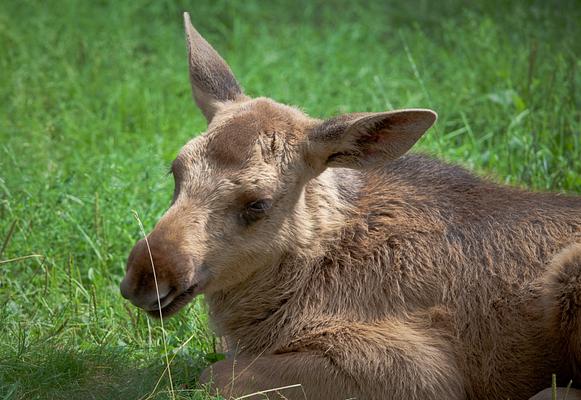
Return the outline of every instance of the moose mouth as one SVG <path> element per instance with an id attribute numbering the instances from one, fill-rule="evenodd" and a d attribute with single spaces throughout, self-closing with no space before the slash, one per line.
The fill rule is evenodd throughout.
<path id="1" fill-rule="evenodd" d="M 202 288 L 198 282 L 184 291 L 172 298 L 171 299 L 172 293 L 167 296 L 169 301 L 166 303 L 165 299 L 161 299 L 161 308 L 155 307 L 146 311 L 150 316 L 159 319 L 168 317 L 176 313 L 186 305 L 201 292 Z"/>

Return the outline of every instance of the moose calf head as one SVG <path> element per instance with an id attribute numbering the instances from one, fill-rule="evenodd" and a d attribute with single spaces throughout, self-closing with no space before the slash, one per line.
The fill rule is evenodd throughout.
<path id="1" fill-rule="evenodd" d="M 122 295 L 154 316 L 161 314 L 172 315 L 199 293 L 212 293 L 240 284 L 258 269 L 275 262 L 284 254 L 308 247 L 311 240 L 315 240 L 314 213 L 305 198 L 305 187 L 311 179 L 332 179 L 327 169 L 331 167 L 366 168 L 397 158 L 406 152 L 436 120 L 436 114 L 430 110 L 414 109 L 388 112 L 347 114 L 324 121 L 312 118 L 295 108 L 284 105 L 267 98 L 251 98 L 245 95 L 227 64 L 193 27 L 186 12 L 184 16 L 189 58 L 189 73 L 194 99 L 208 121 L 207 132 L 187 143 L 172 164 L 175 187 L 172 205 L 145 240 L 138 241 L 128 259 L 126 275 L 121 284 Z M 159 292 L 159 306 L 154 279 L 154 266 Z"/>

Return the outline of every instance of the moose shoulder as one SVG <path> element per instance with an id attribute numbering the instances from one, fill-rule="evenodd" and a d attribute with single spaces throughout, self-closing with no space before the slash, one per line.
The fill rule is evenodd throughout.
<path id="1" fill-rule="evenodd" d="M 581 382 L 581 198 L 547 193 L 533 193 L 481 180 L 463 169 L 419 155 L 404 155 L 437 119 L 434 111 L 421 109 L 349 114 L 323 121 L 266 98 L 246 97 L 227 64 L 193 27 L 185 13 L 191 82 L 194 98 L 208 121 L 208 132 L 184 145 L 171 168 L 176 182 L 172 205 L 145 240 L 140 240 L 130 254 L 121 294 L 153 316 L 171 316 L 201 292 L 205 295 L 214 327 L 229 343 L 230 357 L 209 367 L 201 377 L 225 396 L 238 396 L 280 387 L 281 398 L 335 399 L 355 397 L 361 399 L 526 399 L 548 386 L 551 374 Z"/>

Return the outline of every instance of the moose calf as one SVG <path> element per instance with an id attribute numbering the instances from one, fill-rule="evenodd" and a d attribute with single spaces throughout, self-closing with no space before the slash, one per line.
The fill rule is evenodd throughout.
<path id="1" fill-rule="evenodd" d="M 545 193 L 533 193 L 480 179 L 463 169 L 419 155 L 404 155 L 437 119 L 434 111 L 421 109 L 346 114 L 326 120 L 312 118 L 296 108 L 267 99 L 246 97 L 227 64 L 192 26 L 187 12 L 185 18 L 191 84 L 195 101 L 207 119 L 208 131 L 185 145 L 171 166 L 176 185 L 172 205 L 145 240 L 140 240 L 131 251 L 121 294 L 153 316 L 170 316 L 203 292 L 214 327 L 226 340 L 233 354 L 206 370 L 202 378 L 227 397 L 289 386 L 269 394 L 292 399 L 526 399 L 550 385 L 550 376 L 581 382 L 581 198 Z M 151 267 L 155 266 L 159 300 Z"/>

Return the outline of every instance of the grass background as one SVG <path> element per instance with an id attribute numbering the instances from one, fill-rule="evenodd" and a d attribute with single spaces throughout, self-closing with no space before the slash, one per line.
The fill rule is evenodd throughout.
<path id="1" fill-rule="evenodd" d="M 378 111 L 404 107 L 429 107 L 437 110 L 441 118 L 417 148 L 505 182 L 545 190 L 581 192 L 580 73 L 581 2 L 575 1 L 475 1 L 469 5 L 462 0 L 365 1 L 139 1 L 7 0 L 0 2 L 0 399 L 90 399 L 179 398 L 208 398 L 196 385 L 197 374 L 217 355 L 202 301 L 198 300 L 166 324 L 166 344 L 172 358 L 173 393 L 165 374 L 157 390 L 152 391 L 164 368 L 164 347 L 160 326 L 121 298 L 117 290 L 129 250 L 139 237 L 139 228 L 130 210 L 137 210 L 149 231 L 170 203 L 173 183 L 164 173 L 182 145 L 206 127 L 190 96 L 181 12 L 188 9 L 197 28 L 225 57 L 250 95 L 262 95 L 301 106 L 312 115 L 325 116 L 354 111 Z"/>

